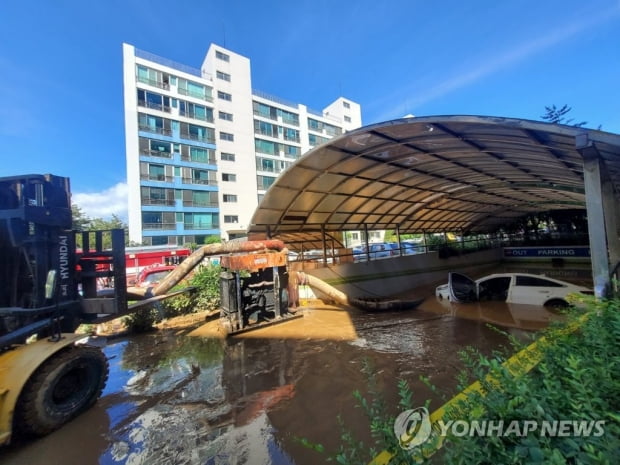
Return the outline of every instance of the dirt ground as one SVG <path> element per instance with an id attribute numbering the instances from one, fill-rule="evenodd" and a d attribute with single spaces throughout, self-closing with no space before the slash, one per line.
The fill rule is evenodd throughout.
<path id="1" fill-rule="evenodd" d="M 217 317 L 218 312 L 210 311 L 199 312 L 167 318 L 158 323 L 154 326 L 156 330 L 173 330 L 184 331 L 203 324 L 208 321 Z M 112 337 L 118 337 L 130 334 L 130 331 L 124 323 L 124 317 L 96 325 L 95 334 L 99 336 Z"/>

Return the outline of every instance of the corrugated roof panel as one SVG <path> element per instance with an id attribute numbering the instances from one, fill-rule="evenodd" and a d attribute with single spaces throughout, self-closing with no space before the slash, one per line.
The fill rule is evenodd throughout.
<path id="1" fill-rule="evenodd" d="M 252 221 L 252 232 L 264 231 L 268 224 L 272 235 L 284 234 L 291 240 L 315 240 L 323 222 L 326 229 L 348 229 L 398 227 L 402 233 L 460 228 L 472 231 L 485 231 L 504 224 L 529 212 L 558 208 L 573 208 L 584 203 L 582 158 L 576 147 L 576 138 L 587 134 L 597 145 L 615 186 L 620 187 L 620 136 L 577 128 L 523 120 L 468 116 L 443 116 L 405 119 L 373 125 L 348 133 L 307 153 L 276 180 L 265 196 Z"/>

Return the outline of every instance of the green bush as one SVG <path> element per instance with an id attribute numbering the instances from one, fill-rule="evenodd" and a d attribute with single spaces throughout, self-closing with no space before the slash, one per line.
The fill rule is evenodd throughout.
<path id="1" fill-rule="evenodd" d="M 219 265 L 202 265 L 197 269 L 189 280 L 175 287 L 172 291 L 181 289 L 190 286 L 195 288 L 194 290 L 156 303 L 151 306 L 139 310 L 125 317 L 125 323 L 132 332 L 143 332 L 151 330 L 155 324 L 165 318 L 204 311 L 213 311 L 219 309 L 220 305 L 219 277 L 221 269 Z"/>
<path id="2" fill-rule="evenodd" d="M 161 321 L 162 317 L 161 306 L 158 305 L 159 308 L 155 308 L 150 306 L 147 306 L 127 315 L 124 319 L 124 322 L 129 331 L 137 333 L 145 332 L 153 330 L 153 326 L 159 321 Z"/>
<path id="3" fill-rule="evenodd" d="M 171 298 L 164 301 L 164 316 L 169 317 L 203 311 L 213 311 L 220 308 L 220 296 L 219 279 L 221 268 L 219 265 L 210 265 L 201 265 L 194 273 L 187 284 L 188 285 L 196 288 L 195 291 Z M 187 287 L 185 284 L 180 287 Z"/>
<path id="4" fill-rule="evenodd" d="M 530 420 L 539 424 L 563 420 L 592 422 L 605 421 L 604 434 L 583 436 L 543 435 L 538 432 L 520 436 L 515 434 L 492 437 L 475 436 L 449 437 L 444 452 L 444 461 L 449 464 L 490 463 L 568 464 L 577 463 L 620 463 L 620 319 L 620 300 L 593 303 L 588 319 L 574 332 L 553 332 L 546 334 L 551 343 L 544 348 L 542 359 L 529 375 L 516 379 L 496 360 L 491 360 L 471 352 L 464 356 L 468 368 L 475 377 L 483 380 L 488 370 L 500 383 L 501 389 L 483 382 L 487 394 L 472 393 L 451 415 L 467 420 L 502 420 L 506 423 Z"/>

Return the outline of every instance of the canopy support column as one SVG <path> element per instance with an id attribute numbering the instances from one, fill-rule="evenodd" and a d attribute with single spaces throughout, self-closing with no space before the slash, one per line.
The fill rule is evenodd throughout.
<path id="1" fill-rule="evenodd" d="M 609 262 L 607 244 L 606 223 L 603 205 L 610 201 L 605 199 L 605 193 L 602 188 L 601 165 L 599 152 L 593 141 L 588 140 L 587 133 L 576 137 L 576 147 L 583 157 L 584 163 L 584 179 L 590 248 L 595 296 L 599 298 L 607 297 L 610 287 Z"/>

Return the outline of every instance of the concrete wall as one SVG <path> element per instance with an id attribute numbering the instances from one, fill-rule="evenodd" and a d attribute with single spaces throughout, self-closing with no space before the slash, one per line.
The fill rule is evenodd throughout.
<path id="1" fill-rule="evenodd" d="M 446 282 L 450 271 L 457 271 L 476 277 L 499 265 L 502 259 L 502 249 L 494 249 L 448 258 L 440 258 L 436 252 L 408 256 L 396 257 L 358 263 L 348 263 L 316 268 L 302 267 L 303 271 L 319 278 L 331 285 L 344 292 L 350 297 L 373 296 L 391 296 L 407 293 L 415 294 L 415 289 L 424 288 L 428 293 L 428 287 Z"/>

